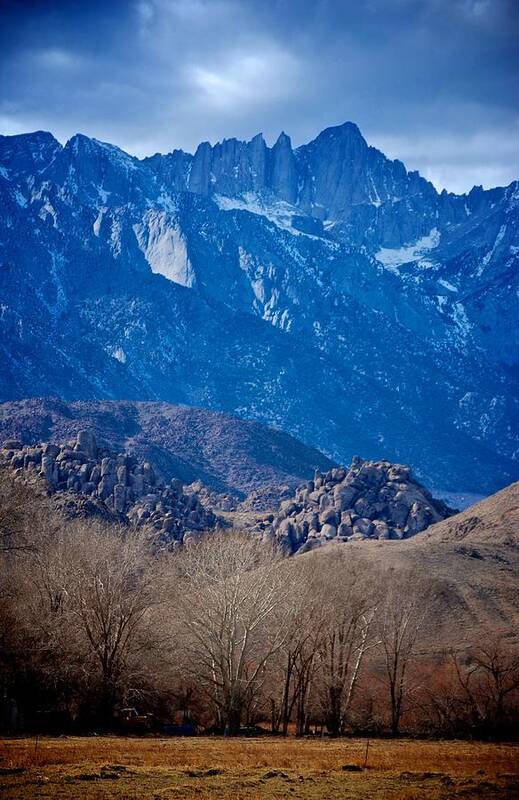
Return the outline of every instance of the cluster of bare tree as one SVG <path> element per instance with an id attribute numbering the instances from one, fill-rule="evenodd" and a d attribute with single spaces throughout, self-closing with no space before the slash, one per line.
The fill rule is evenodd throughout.
<path id="1" fill-rule="evenodd" d="M 493 636 L 478 646 L 457 644 L 439 653 L 430 632 L 438 623 L 434 584 L 412 573 L 374 572 L 367 562 L 352 557 L 346 547 L 304 557 L 286 558 L 276 548 L 253 537 L 231 533 L 210 534 L 174 553 L 160 548 L 144 533 L 85 520 L 65 522 L 21 490 L 4 492 L 0 486 L 0 654 L 1 724 L 4 729 L 100 730 L 113 728 L 123 708 L 134 707 L 159 723 L 190 724 L 190 729 L 224 731 L 232 735 L 257 724 L 276 733 L 304 735 L 315 731 L 336 735 L 354 732 L 507 736 L 518 716 L 519 664 L 516 652 Z"/>

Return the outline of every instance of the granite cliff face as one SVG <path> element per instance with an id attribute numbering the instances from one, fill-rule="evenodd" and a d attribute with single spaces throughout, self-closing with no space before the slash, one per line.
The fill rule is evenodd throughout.
<path id="1" fill-rule="evenodd" d="M 270 149 L 261 138 L 200 145 L 194 156 L 179 151 L 139 161 L 113 146 L 77 134 L 63 147 L 48 133 L 0 138 L 0 398 L 6 400 L 55 394 L 69 400 L 98 398 L 160 400 L 222 410 L 280 427 L 343 462 L 354 453 L 412 464 L 418 476 L 434 488 L 488 493 L 518 477 L 517 287 L 519 184 L 488 191 L 476 188 L 466 196 L 438 193 L 427 181 L 368 145 L 354 124 L 324 130 L 314 141 L 295 150 L 284 133 Z"/>

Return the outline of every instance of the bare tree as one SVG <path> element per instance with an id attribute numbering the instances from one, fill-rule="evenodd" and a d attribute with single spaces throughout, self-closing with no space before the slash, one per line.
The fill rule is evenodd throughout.
<path id="1" fill-rule="evenodd" d="M 176 613 L 179 623 L 178 632 L 187 670 L 202 685 L 216 707 L 219 719 L 227 732 L 232 735 L 238 732 L 247 706 L 259 691 L 267 662 L 278 653 L 291 634 L 294 617 L 290 598 L 294 574 L 280 552 L 274 547 L 252 536 L 224 532 L 205 537 L 185 547 L 178 557 L 178 582 L 176 598 Z"/>
<path id="2" fill-rule="evenodd" d="M 267 684 L 268 703 L 270 710 L 272 732 L 281 732 L 287 736 L 290 721 L 296 711 L 297 731 L 300 736 L 304 731 L 306 720 L 306 702 L 311 681 L 316 665 L 316 656 L 322 629 L 325 619 L 321 587 L 322 579 L 320 573 L 316 573 L 313 562 L 307 559 L 292 559 L 290 565 L 295 574 L 292 584 L 292 594 L 294 618 L 290 636 L 287 637 L 275 659 L 271 661 Z"/>
<path id="3" fill-rule="evenodd" d="M 35 547 L 31 537 L 35 516 L 40 517 L 49 510 L 45 508 L 43 498 L 37 496 L 33 487 L 32 489 L 16 481 L 7 468 L 0 468 L 0 552 L 11 552 L 26 551 Z"/>
<path id="4" fill-rule="evenodd" d="M 66 654 L 81 654 L 83 672 L 91 680 L 94 675 L 99 675 L 98 707 L 102 723 L 109 725 L 115 705 L 136 672 L 141 674 L 151 642 L 150 617 L 159 600 L 156 581 L 159 558 L 154 553 L 150 542 L 140 533 L 130 529 L 103 525 L 89 521 L 70 521 L 63 524 L 34 555 L 28 575 L 33 585 L 33 608 L 34 624 L 39 627 L 47 648 L 62 652 L 66 664 Z"/>
<path id="5" fill-rule="evenodd" d="M 150 624 L 152 612 L 161 601 L 157 591 L 157 556 L 153 551 L 148 540 L 139 532 L 126 529 L 114 529 L 108 536 L 106 530 L 93 531 L 90 527 L 79 543 L 75 542 L 76 554 L 72 579 L 70 586 L 73 613 L 77 618 L 90 646 L 92 654 L 101 671 L 101 710 L 108 721 L 120 691 L 125 688 L 135 673 L 142 673 L 141 666 L 154 640 Z"/>
<path id="6" fill-rule="evenodd" d="M 372 630 L 378 603 L 378 592 L 366 567 L 341 553 L 341 557 L 336 553 L 332 562 L 330 558 L 322 574 L 324 596 L 323 605 L 325 616 L 317 649 L 321 703 L 327 728 L 333 736 L 343 733 L 364 658 L 367 652 L 379 643 Z"/>
<path id="7" fill-rule="evenodd" d="M 450 659 L 455 671 L 458 686 L 461 691 L 461 700 L 472 729 L 480 735 L 485 735 L 494 737 L 503 735 L 508 727 L 509 708 L 506 701 L 519 694 L 519 649 L 516 644 L 508 642 L 500 636 L 489 631 L 483 636 L 478 644 L 473 644 L 463 649 L 459 648 L 450 650 Z"/>
<path id="8" fill-rule="evenodd" d="M 389 693 L 390 717 L 390 729 L 393 736 L 398 736 L 405 702 L 414 687 L 409 680 L 410 668 L 418 654 L 421 635 L 428 617 L 432 615 L 433 593 L 431 584 L 415 573 L 402 571 L 397 573 L 386 573 L 383 580 L 386 590 L 383 608 L 379 617 L 379 632 L 383 655 L 383 679 Z"/>

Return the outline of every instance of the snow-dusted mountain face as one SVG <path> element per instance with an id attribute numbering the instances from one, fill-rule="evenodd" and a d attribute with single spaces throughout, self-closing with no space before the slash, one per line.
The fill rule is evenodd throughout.
<path id="1" fill-rule="evenodd" d="M 77 134 L 63 147 L 45 132 L 0 138 L 0 399 L 58 394 L 66 399 L 110 398 L 169 401 L 228 411 L 278 426 L 343 462 L 353 455 L 411 463 L 417 475 L 436 490 L 490 492 L 519 477 L 517 429 L 518 343 L 519 184 L 487 191 L 475 187 L 467 196 L 439 193 L 423 178 L 368 145 L 354 124 L 324 130 L 314 141 L 294 150 L 285 134 L 269 149 L 260 134 L 247 143 L 231 139 L 215 145 L 201 144 L 193 156 L 180 151 L 139 160 L 110 145 Z"/>

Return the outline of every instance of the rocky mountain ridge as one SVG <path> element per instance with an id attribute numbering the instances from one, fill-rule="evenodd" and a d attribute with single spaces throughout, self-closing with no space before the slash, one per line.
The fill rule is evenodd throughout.
<path id="1" fill-rule="evenodd" d="M 353 453 L 412 464 L 418 476 L 439 489 L 487 493 L 517 478 L 517 331 L 518 185 L 486 191 L 477 188 L 465 196 L 438 193 L 428 182 L 368 146 L 355 125 L 324 130 L 313 142 L 293 150 L 287 136 L 268 149 L 260 139 L 201 147 L 195 156 L 179 153 L 139 161 L 115 147 L 78 135 L 63 147 L 48 133 L 0 138 L 0 202 L 4 210 L 0 224 L 0 397 L 5 400 L 56 394 L 66 399 L 122 398 L 169 401 L 225 411 L 280 427 L 339 461 L 348 461 Z"/>
<path id="2" fill-rule="evenodd" d="M 341 126 L 326 129 L 313 141 L 294 150 L 289 136 L 283 131 L 270 149 L 260 132 L 247 143 L 231 137 L 212 146 L 208 141 L 199 145 L 194 155 L 177 150 L 165 156 L 160 154 L 144 159 L 145 163 L 176 191 L 188 191 L 206 196 L 219 195 L 234 197 L 251 193 L 271 195 L 300 209 L 302 213 L 323 221 L 328 219 L 345 220 L 355 205 L 369 203 L 376 207 L 399 196 L 424 192 L 435 196 L 434 187 L 415 172 L 408 173 L 403 163 L 397 160 L 391 161 L 374 148 L 369 147 L 355 124 L 348 122 Z M 394 238 L 386 241 L 390 246 L 398 240 Z"/>

